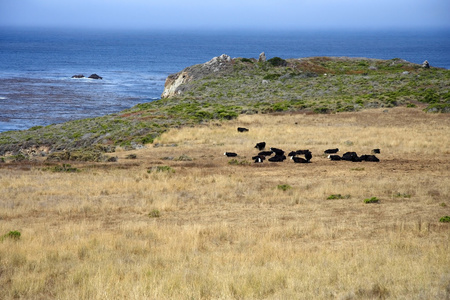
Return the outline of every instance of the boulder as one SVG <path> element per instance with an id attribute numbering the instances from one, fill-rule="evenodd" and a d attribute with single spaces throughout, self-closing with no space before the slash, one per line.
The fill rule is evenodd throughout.
<path id="1" fill-rule="evenodd" d="M 266 60 L 265 52 L 262 52 L 259 56 L 258 62 L 266 62 L 267 58 Z"/>
<path id="2" fill-rule="evenodd" d="M 76 74 L 78 75 L 73 75 L 72 78 L 84 78 L 86 77 L 82 74 Z"/>
<path id="3" fill-rule="evenodd" d="M 88 77 L 88 78 L 93 79 L 102 79 L 102 77 L 96 74 L 93 74 Z"/>

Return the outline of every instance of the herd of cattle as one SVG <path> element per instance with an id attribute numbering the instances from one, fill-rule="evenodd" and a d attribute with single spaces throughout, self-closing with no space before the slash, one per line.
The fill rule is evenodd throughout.
<path id="1" fill-rule="evenodd" d="M 366 154 L 358 156 L 356 152 L 345 152 L 342 156 L 338 155 L 339 149 L 335 148 L 333 149 L 328 149 L 324 151 L 324 155 L 328 154 L 328 158 L 333 161 L 337 161 L 344 160 L 342 161 L 360 162 L 364 161 L 373 162 L 379 162 L 380 160 L 374 155 L 380 153 L 380 149 L 373 149 L 370 155 Z M 266 146 L 266 142 L 258 142 L 254 148 L 261 152 L 251 158 L 256 163 L 262 163 L 266 158 L 270 162 L 281 162 L 287 159 L 285 152 L 281 149 L 272 147 L 268 148 L 271 150 L 265 150 Z M 310 150 L 304 149 L 306 150 L 298 150 L 289 152 L 288 155 L 294 163 L 310 163 L 312 158 L 312 154 Z M 235 157 L 239 155 L 234 152 L 225 152 L 224 155 L 228 157 Z M 249 130 L 246 128 L 238 127 L 238 132 L 245 132 Z"/>

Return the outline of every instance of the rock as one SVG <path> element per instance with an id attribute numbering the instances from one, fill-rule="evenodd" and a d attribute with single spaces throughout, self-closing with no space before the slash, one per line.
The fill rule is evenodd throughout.
<path id="1" fill-rule="evenodd" d="M 209 75 L 229 69 L 232 69 L 232 61 L 231 57 L 225 54 L 220 55 L 222 56 L 214 57 L 209 61 L 205 63 L 188 67 L 181 71 L 177 73 L 169 75 L 166 80 L 163 93 L 162 92 L 161 98 L 169 98 L 174 96 L 179 95 L 188 90 L 187 84 L 191 81 L 199 79 Z"/>
<path id="2" fill-rule="evenodd" d="M 422 68 L 430 68 L 430 65 L 428 61 L 426 59 L 422 64 Z"/>
<path id="3" fill-rule="evenodd" d="M 181 85 L 186 83 L 190 81 L 191 77 L 188 72 L 179 72 L 181 73 L 172 74 L 168 76 L 165 82 L 164 90 L 161 96 L 163 98 L 168 98 L 172 96 L 174 96 L 182 93 L 178 89 Z"/>
<path id="4" fill-rule="evenodd" d="M 93 74 L 91 75 L 87 78 L 94 79 L 102 79 L 102 77 L 100 77 L 100 76 L 96 74 Z"/>
<path id="5" fill-rule="evenodd" d="M 265 52 L 262 52 L 259 56 L 258 62 L 266 62 L 267 58 L 266 60 Z"/>
<path id="6" fill-rule="evenodd" d="M 76 74 L 78 75 L 74 75 L 70 78 L 77 78 L 77 79 L 81 78 L 85 78 L 86 77 L 82 74 Z"/>

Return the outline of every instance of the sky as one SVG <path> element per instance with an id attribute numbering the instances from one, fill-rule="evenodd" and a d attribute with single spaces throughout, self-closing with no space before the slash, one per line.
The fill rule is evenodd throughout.
<path id="1" fill-rule="evenodd" d="M 0 0 L 0 27 L 36 27 L 94 29 L 169 29 L 190 30 L 207 29 L 218 30 L 222 29 L 285 30 L 329 29 L 450 29 L 450 0 L 275 0 L 231 0 L 225 1 L 203 0 Z"/>

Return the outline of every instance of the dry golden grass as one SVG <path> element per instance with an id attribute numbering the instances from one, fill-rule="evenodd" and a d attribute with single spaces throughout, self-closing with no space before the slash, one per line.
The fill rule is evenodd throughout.
<path id="1" fill-rule="evenodd" d="M 450 117 L 442 114 L 426 114 L 417 109 L 395 108 L 385 112 L 377 110 L 329 115 L 265 115 L 243 116 L 235 121 L 171 130 L 154 142 L 161 146 L 132 151 L 138 156 L 136 160 L 124 159 L 131 152 L 116 152 L 120 162 L 107 164 L 71 164 L 83 171 L 76 173 L 56 173 L 45 171 L 42 163 L 0 165 L 0 236 L 16 229 L 22 233 L 20 240 L 4 238 L 0 245 L 0 299 L 363 299 L 450 299 L 450 228 L 448 223 L 440 223 L 439 218 L 450 213 Z M 260 141 L 287 151 L 308 148 L 313 152 L 312 164 L 296 164 L 292 162 L 253 164 L 250 158 L 258 151 L 252 147 Z M 380 163 L 331 162 L 322 155 L 323 149 L 332 148 L 369 154 L 372 148 L 381 148 Z M 222 155 L 226 151 L 238 152 L 240 165 L 229 165 L 230 159 Z M 170 166 L 175 172 L 146 172 L 153 166 Z M 363 199 L 372 197 L 380 199 L 379 204 L 364 204 Z M 248 133 L 237 133 L 237 125 L 250 128 Z M 284 183 L 292 187 L 284 192 L 276 187 Z M 326 199 L 333 194 L 342 194 L 343 199 Z M 191 161 L 176 161 L 182 155 L 190 157 Z M 151 217 L 151 212 L 159 212 L 159 217 Z"/>

